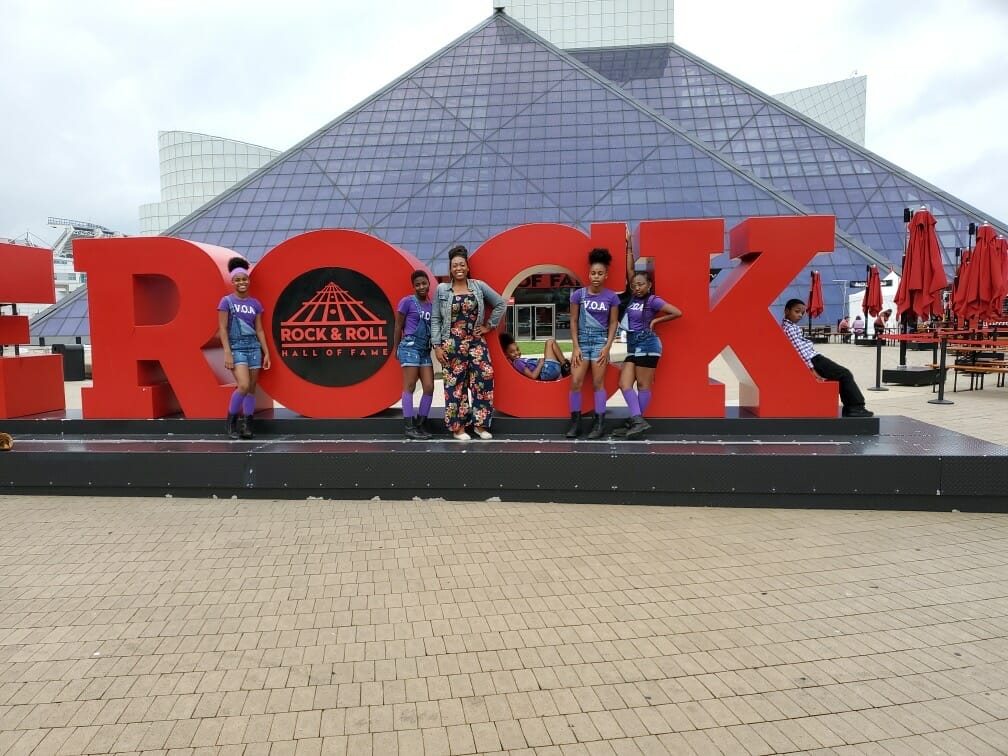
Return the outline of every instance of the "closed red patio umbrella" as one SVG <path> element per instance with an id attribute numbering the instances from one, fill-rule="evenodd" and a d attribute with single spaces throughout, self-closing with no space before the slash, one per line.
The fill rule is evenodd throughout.
<path id="1" fill-rule="evenodd" d="M 807 303 L 807 312 L 810 318 L 816 318 L 822 315 L 824 308 L 823 293 L 820 275 L 818 271 L 813 270 L 811 273 L 811 280 L 810 291 Z"/>
<path id="2" fill-rule="evenodd" d="M 996 257 L 1000 260 L 1002 268 L 1002 290 L 999 298 L 1001 310 L 1001 320 L 1005 320 L 1004 313 L 1004 302 L 1008 295 L 1008 239 L 998 235 L 996 242 Z"/>
<path id="3" fill-rule="evenodd" d="M 901 317 L 908 314 L 921 318 L 929 318 L 932 314 L 939 315 L 943 312 L 942 292 L 947 285 L 947 277 L 943 267 L 942 258 L 935 228 L 936 219 L 925 207 L 913 214 L 911 219 L 907 249 L 904 258 L 900 283 L 894 300 Z"/>
<path id="4" fill-rule="evenodd" d="M 877 316 L 883 310 L 883 300 L 880 275 L 877 266 L 873 265 L 868 267 L 868 273 L 866 287 L 862 303 L 862 312 L 873 317 Z"/>
<path id="5" fill-rule="evenodd" d="M 973 322 L 999 320 L 1002 314 L 1002 306 L 1007 284 L 1005 273 L 1005 265 L 1001 246 L 996 237 L 993 227 L 984 223 L 977 231 L 975 246 L 969 256 L 968 263 L 964 263 L 956 293 L 955 312 L 960 319 Z"/>
<path id="6" fill-rule="evenodd" d="M 958 263 L 952 283 L 946 311 L 950 318 L 954 316 L 958 318 L 958 314 L 962 306 L 962 293 L 966 272 L 968 266 L 971 249 L 967 248 L 961 250 L 961 256 L 957 249 L 957 257 Z"/>

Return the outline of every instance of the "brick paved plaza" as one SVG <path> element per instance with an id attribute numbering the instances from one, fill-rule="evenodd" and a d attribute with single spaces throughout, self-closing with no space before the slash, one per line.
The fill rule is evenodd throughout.
<path id="1" fill-rule="evenodd" d="M 548 754 L 1006 754 L 1008 746 L 1008 514 L 818 511 L 777 510 L 423 501 L 271 501 L 6 497 L 0 507 L 0 753 L 303 754 L 457 754 L 498 752 Z M 1004 443 L 1007 388 L 954 394 L 955 407 L 928 406 L 929 389 L 897 389 L 868 399 L 886 414 L 932 413 L 940 424 Z M 830 355 L 851 365 L 865 387 L 868 349 L 832 345 Z"/>
<path id="2" fill-rule="evenodd" d="M 3 518 L 0 653 L 0 753 L 49 753 L 439 754 L 508 751 L 548 754 L 641 753 L 998 753 L 1008 753 L 1008 517 L 972 514 L 676 508 L 440 502 L 220 501 L 7 497 L 0 500 Z"/>

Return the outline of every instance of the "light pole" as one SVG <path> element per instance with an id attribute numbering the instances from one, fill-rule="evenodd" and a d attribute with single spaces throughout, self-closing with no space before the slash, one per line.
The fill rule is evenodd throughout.
<path id="1" fill-rule="evenodd" d="M 849 279 L 833 279 L 832 282 L 839 285 L 841 292 L 841 312 L 842 318 L 846 318 L 848 314 L 847 309 L 848 300 L 847 296 L 847 292 L 850 281 Z"/>

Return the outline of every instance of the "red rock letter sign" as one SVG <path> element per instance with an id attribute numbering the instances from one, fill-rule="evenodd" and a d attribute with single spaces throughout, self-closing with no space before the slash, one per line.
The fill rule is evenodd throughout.
<path id="1" fill-rule="evenodd" d="M 724 415 L 724 386 L 708 378 L 708 364 L 723 351 L 740 383 L 740 405 L 761 417 L 836 417 L 838 385 L 818 382 L 796 353 L 780 327 L 781 312 L 771 312 L 768 307 L 818 252 L 833 250 L 834 218 L 818 216 L 750 218 L 731 230 L 731 257 L 741 262 L 713 292 L 709 291 L 709 262 L 723 247 L 723 220 L 652 221 L 640 224 L 640 255 L 654 258 L 655 289 L 682 309 L 684 315 L 664 331 L 665 356 L 659 364 L 650 414 L 659 417 L 708 417 Z"/>
<path id="2" fill-rule="evenodd" d="M 708 379 L 708 363 L 724 351 L 740 382 L 741 406 L 761 416 L 836 416 L 837 385 L 817 382 L 789 344 L 769 306 L 817 253 L 833 249 L 832 217 L 777 217 L 751 219 L 731 230 L 731 256 L 740 262 L 713 293 L 709 288 L 709 260 L 723 249 L 724 229 L 722 220 L 645 221 L 639 229 L 638 254 L 653 259 L 656 291 L 683 310 L 684 317 L 658 329 L 665 345 L 649 415 L 672 417 L 724 416 L 724 386 Z M 260 387 L 281 404 L 305 416 L 362 418 L 392 406 L 400 395 L 400 370 L 391 349 L 394 302 L 411 291 L 410 272 L 425 267 L 409 254 L 367 234 L 345 230 L 323 230 L 297 236 L 272 249 L 253 270 L 251 292 L 265 307 L 263 322 L 273 368 L 260 374 Z M 181 411 L 188 417 L 221 417 L 231 388 L 217 341 L 216 306 L 230 288 L 223 271 L 232 251 L 170 238 L 138 238 L 75 242 L 76 267 L 88 273 L 95 386 L 84 393 L 84 416 L 152 418 Z M 615 255 L 607 286 L 620 291 L 624 285 L 624 223 L 593 224 L 590 235 L 551 223 L 510 229 L 485 242 L 471 257 L 472 275 L 507 293 L 527 275 L 560 269 L 583 281 L 591 247 L 608 247 Z M 495 337 L 489 340 L 497 377 L 495 402 L 500 411 L 517 416 L 565 416 L 570 381 L 532 382 L 509 368 Z M 616 392 L 618 370 L 610 366 L 605 383 L 609 394 Z"/>
<path id="3" fill-rule="evenodd" d="M 592 224 L 590 236 L 570 227 L 557 224 L 526 225 L 505 231 L 484 243 L 471 257 L 471 276 L 485 281 L 498 292 L 508 291 L 525 276 L 546 271 L 565 270 L 581 281 L 587 281 L 588 254 L 593 247 L 607 248 L 615 252 L 606 285 L 618 291 L 624 289 L 625 267 L 624 256 L 626 225 L 620 223 Z M 495 370 L 494 402 L 496 408 L 510 415 L 533 417 L 566 417 L 569 413 L 568 394 L 571 388 L 568 380 L 552 382 L 532 381 L 510 368 L 494 333 L 488 341 Z M 619 367 L 609 365 L 605 385 L 609 395 L 618 389 Z M 592 384 L 590 374 L 583 385 L 583 406 L 592 407 Z"/>
<path id="4" fill-rule="evenodd" d="M 58 355 L 11 355 L 0 357 L 0 418 L 11 418 L 65 409 L 65 398 L 63 383 L 62 358 Z M 56 302 L 51 250 L 3 243 L 0 246 L 0 303 L 17 302 L 47 304 Z M 0 345 L 21 345 L 29 342 L 29 325 L 27 316 L 0 314 Z"/>
<path id="5" fill-rule="evenodd" d="M 233 388 L 219 349 L 216 308 L 221 297 L 232 290 L 224 271 L 233 251 L 171 238 L 94 239 L 74 243 L 76 268 L 88 272 L 94 388 L 84 390 L 83 413 L 90 418 L 153 418 L 182 412 L 188 417 L 219 418 Z M 282 243 L 253 268 L 250 294 L 264 303 L 263 323 L 272 360 L 272 369 L 260 373 L 260 387 L 285 406 L 309 417 L 363 417 L 383 410 L 396 402 L 402 377 L 391 351 L 393 308 L 384 292 L 407 292 L 412 270 L 425 268 L 415 258 L 369 235 L 347 230 L 326 230 L 300 235 Z M 265 396 L 261 406 L 273 406 Z"/>

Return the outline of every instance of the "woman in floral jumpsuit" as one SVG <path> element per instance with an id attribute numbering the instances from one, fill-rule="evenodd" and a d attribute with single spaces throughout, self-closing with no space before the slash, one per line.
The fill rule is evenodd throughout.
<path id="1" fill-rule="evenodd" d="M 445 423 L 457 441 L 468 441 L 471 437 L 466 430 L 470 425 L 481 440 L 493 438 L 489 430 L 492 418 L 494 374 L 485 335 L 497 328 L 507 306 L 502 297 L 483 282 L 469 277 L 468 254 L 465 247 L 458 246 L 449 251 L 450 282 L 438 284 L 432 311 L 432 341 L 436 356 L 443 369 L 445 396 Z M 487 317 L 486 304 L 492 308 Z"/>

